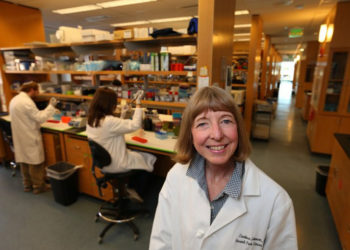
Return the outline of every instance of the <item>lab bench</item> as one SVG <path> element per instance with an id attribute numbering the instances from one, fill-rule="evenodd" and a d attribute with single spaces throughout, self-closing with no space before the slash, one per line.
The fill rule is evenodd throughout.
<path id="1" fill-rule="evenodd" d="M 46 122 L 41 125 L 45 155 L 45 163 L 47 167 L 59 161 L 65 161 L 75 165 L 82 165 L 83 167 L 78 170 L 79 182 L 79 192 L 101 199 L 109 201 L 112 197 L 112 189 L 109 185 L 106 189 L 102 189 L 104 196 L 100 197 L 96 183 L 91 171 L 92 159 L 85 129 L 77 128 L 73 128 L 66 124 L 58 123 L 52 123 Z M 170 158 L 175 154 L 174 147 L 177 139 L 169 138 L 162 140 L 156 138 L 154 132 L 144 131 L 142 135 L 138 132 L 131 133 L 126 135 L 125 138 L 128 148 L 135 150 L 150 152 L 156 155 L 157 159 L 154 168 L 153 174 L 160 176 L 165 177 L 170 168 L 175 164 Z M 132 139 L 133 136 L 138 136 L 147 139 L 146 143 L 139 142 Z M 10 122 L 10 116 L 2 116 L 0 118 Z M 96 175 L 100 175 L 99 171 Z"/>

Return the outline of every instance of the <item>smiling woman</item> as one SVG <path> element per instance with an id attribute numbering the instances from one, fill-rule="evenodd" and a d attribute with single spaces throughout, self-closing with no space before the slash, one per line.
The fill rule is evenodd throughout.
<path id="1" fill-rule="evenodd" d="M 193 95 L 184 112 L 183 119 L 177 145 L 177 155 L 175 159 L 178 163 L 170 170 L 159 196 L 159 201 L 154 221 L 150 243 L 150 249 L 277 249 L 297 249 L 297 242 L 293 204 L 286 191 L 255 166 L 253 162 L 248 159 L 250 152 L 250 146 L 240 113 L 232 97 L 224 90 L 217 87 L 206 87 L 200 89 Z"/>

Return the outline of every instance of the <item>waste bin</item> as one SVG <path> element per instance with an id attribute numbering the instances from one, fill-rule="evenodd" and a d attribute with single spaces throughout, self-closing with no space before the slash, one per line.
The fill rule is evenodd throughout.
<path id="1" fill-rule="evenodd" d="M 318 166 L 316 169 L 316 192 L 320 194 L 321 195 L 325 196 L 325 192 L 327 180 L 329 168 L 329 166 Z"/>
<path id="2" fill-rule="evenodd" d="M 78 176 L 76 171 L 77 167 L 71 164 L 64 162 L 59 162 L 55 164 L 48 167 L 47 171 L 47 175 L 49 178 L 55 201 L 61 204 L 66 206 L 72 204 L 77 200 L 78 194 Z"/>

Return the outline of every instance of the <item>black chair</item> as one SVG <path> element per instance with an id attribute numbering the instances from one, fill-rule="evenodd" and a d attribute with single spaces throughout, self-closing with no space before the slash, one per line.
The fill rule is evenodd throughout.
<path id="1" fill-rule="evenodd" d="M 11 127 L 10 122 L 4 120 L 0 118 L 0 127 L 3 138 L 3 139 L 8 145 L 11 151 L 14 153 L 14 148 L 13 144 Z M 13 160 L 11 160 L 8 162 L 7 163 L 5 159 L 3 161 L 3 165 L 6 166 L 10 165 L 9 166 L 12 170 L 12 174 L 13 178 L 16 174 L 17 163 Z"/>
<path id="2" fill-rule="evenodd" d="M 106 188 L 108 183 L 110 183 L 113 189 L 113 199 L 106 205 L 102 205 L 99 209 L 95 219 L 96 223 L 100 217 L 101 218 L 109 223 L 99 235 L 98 243 L 102 243 L 105 234 L 114 224 L 126 223 L 132 230 L 134 234 L 134 240 L 137 240 L 139 236 L 139 231 L 137 227 L 133 222 L 137 215 L 148 212 L 143 209 L 130 209 L 130 200 L 127 191 L 127 184 L 129 177 L 133 174 L 133 170 L 125 173 L 104 173 L 102 177 L 97 177 L 95 171 L 95 167 L 101 169 L 111 163 L 111 158 L 109 152 L 100 145 L 92 140 L 88 140 L 93 160 L 92 169 L 92 173 L 96 181 L 96 182 L 100 196 L 103 196 L 101 188 Z"/>

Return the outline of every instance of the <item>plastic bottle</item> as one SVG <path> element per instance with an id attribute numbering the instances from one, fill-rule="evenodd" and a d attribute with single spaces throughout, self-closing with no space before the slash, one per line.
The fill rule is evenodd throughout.
<path id="1" fill-rule="evenodd" d="M 179 97 L 178 92 L 175 92 L 174 95 L 174 102 L 178 102 L 179 101 Z"/>

